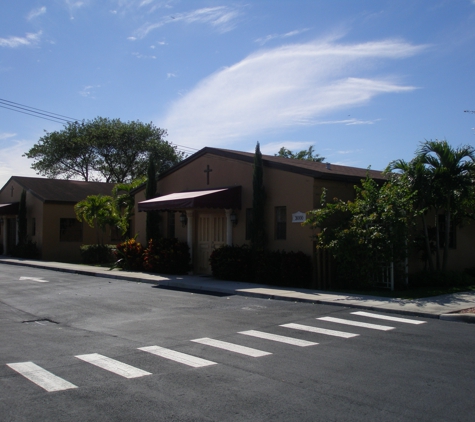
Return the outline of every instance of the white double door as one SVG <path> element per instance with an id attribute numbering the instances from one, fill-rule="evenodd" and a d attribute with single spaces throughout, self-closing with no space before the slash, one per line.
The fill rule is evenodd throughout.
<path id="1" fill-rule="evenodd" d="M 211 274 L 211 267 L 208 261 L 213 250 L 225 244 L 226 244 L 227 220 L 225 213 L 211 213 L 209 214 L 199 214 L 198 218 L 197 237 L 197 261 L 198 273 L 203 274 Z"/>

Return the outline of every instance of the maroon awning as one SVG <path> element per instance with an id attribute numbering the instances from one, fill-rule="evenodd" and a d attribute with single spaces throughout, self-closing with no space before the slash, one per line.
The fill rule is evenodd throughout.
<path id="1" fill-rule="evenodd" d="M 17 215 L 18 213 L 19 206 L 19 202 L 14 202 L 12 203 L 0 203 L 0 215 Z"/>
<path id="2" fill-rule="evenodd" d="M 211 190 L 193 191 L 175 193 L 139 202 L 138 207 L 138 211 L 167 210 L 178 210 L 200 208 L 241 209 L 241 185 L 236 187 L 224 188 Z"/>

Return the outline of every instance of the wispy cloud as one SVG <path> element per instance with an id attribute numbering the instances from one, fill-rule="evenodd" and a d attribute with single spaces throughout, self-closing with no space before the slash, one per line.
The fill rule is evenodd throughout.
<path id="1" fill-rule="evenodd" d="M 25 176 L 36 176 L 35 171 L 31 169 L 31 161 L 25 157 L 21 156 L 32 147 L 34 143 L 30 142 L 17 140 L 13 142 L 6 148 L 0 148 L 0 187 L 2 187 L 9 179 L 12 175 Z"/>
<path id="2" fill-rule="evenodd" d="M 27 46 L 36 45 L 40 40 L 41 35 L 43 31 L 39 31 L 36 33 L 28 33 L 23 37 L 11 36 L 7 38 L 0 38 L 0 47 L 6 47 L 15 48 L 23 46 Z"/>
<path id="3" fill-rule="evenodd" d="M 96 88 L 100 88 L 100 85 L 90 85 L 88 86 L 84 86 L 83 88 L 79 93 L 81 96 L 90 98 L 95 99 L 95 90 Z"/>
<path id="4" fill-rule="evenodd" d="M 324 115 L 333 111 L 365 104 L 378 95 L 413 91 L 415 87 L 400 84 L 394 76 L 373 76 L 370 71 L 390 59 L 400 59 L 420 53 L 426 47 L 395 40 L 388 40 L 355 44 L 341 44 L 333 40 L 283 46 L 278 48 L 258 51 L 232 66 L 219 71 L 200 82 L 197 86 L 172 105 L 164 119 L 160 119 L 160 125 L 167 128 L 174 141 L 186 145 L 199 148 L 205 145 L 224 145 L 251 136 L 258 140 L 259 134 L 272 133 L 297 126 L 318 124 Z M 333 124 L 371 124 L 353 119 L 347 119 Z"/>
<path id="5" fill-rule="evenodd" d="M 85 1 L 77 0 L 64 0 L 65 3 L 69 11 L 71 21 L 72 19 L 73 21 L 74 17 L 73 15 L 76 10 L 84 6 L 85 5 Z"/>
<path id="6" fill-rule="evenodd" d="M 141 53 L 135 52 L 133 52 L 132 55 L 133 55 L 139 59 L 156 59 L 157 57 L 153 55 L 146 55 Z"/>
<path id="7" fill-rule="evenodd" d="M 46 13 L 46 7 L 44 6 L 42 7 L 41 7 L 31 10 L 27 16 L 27 20 L 31 20 L 37 17 Z"/>
<path id="8" fill-rule="evenodd" d="M 175 24 L 181 22 L 187 24 L 197 23 L 210 25 L 220 32 L 226 32 L 232 30 L 235 25 L 235 19 L 239 16 L 239 12 L 226 6 L 220 6 L 216 7 L 204 8 L 189 12 L 173 14 L 161 19 L 154 23 L 147 23 L 137 30 L 133 38 L 144 38 L 152 31 L 157 29 L 165 25 L 174 23 Z"/>
<path id="9" fill-rule="evenodd" d="M 273 39 L 283 39 L 295 36 L 300 34 L 309 30 L 309 28 L 303 28 L 305 29 L 291 31 L 283 34 L 275 34 L 267 35 L 267 36 L 256 39 L 255 42 L 261 45 L 265 44 L 269 41 Z"/>
<path id="10" fill-rule="evenodd" d="M 0 133 L 0 141 L 8 139 L 13 137 L 17 135 L 14 133 Z"/>

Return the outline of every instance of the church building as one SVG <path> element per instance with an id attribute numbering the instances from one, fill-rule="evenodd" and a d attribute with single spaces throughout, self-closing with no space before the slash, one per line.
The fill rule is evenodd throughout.
<path id="1" fill-rule="evenodd" d="M 142 245 L 146 245 L 146 212 L 156 210 L 162 211 L 161 230 L 164 237 L 175 237 L 189 244 L 192 257 L 193 271 L 198 274 L 211 274 L 209 259 L 212 250 L 222 245 L 235 245 L 250 244 L 250 222 L 253 197 L 253 175 L 254 153 L 242 152 L 206 147 L 160 175 L 157 184 L 157 197 L 145 201 L 145 185 L 135 190 L 135 230 Z M 265 189 L 265 205 L 267 244 L 269 250 L 300 251 L 311 256 L 315 250 L 312 230 L 300 224 L 306 219 L 305 213 L 319 206 L 323 188 L 327 189 L 328 198 L 337 197 L 344 200 L 355 198 L 354 186 L 368 175 L 374 179 L 384 181 L 382 172 L 338 165 L 263 155 L 263 182 Z"/>

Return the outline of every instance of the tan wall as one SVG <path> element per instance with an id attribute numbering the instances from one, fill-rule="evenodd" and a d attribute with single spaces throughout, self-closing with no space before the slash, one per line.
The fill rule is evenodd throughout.
<path id="1" fill-rule="evenodd" d="M 41 230 L 43 216 L 42 207 L 42 202 L 31 194 L 29 191 L 26 194 L 27 222 L 27 235 L 34 243 L 35 241 L 41 252 L 42 242 L 42 228 Z M 6 184 L 0 195 L 0 203 L 20 202 L 21 196 L 23 189 L 16 181 L 11 181 Z M 3 243 L 4 237 L 5 223 L 1 227 L 0 243 Z M 36 219 L 36 232 L 34 236 L 32 234 L 32 219 Z M 11 215 L 9 216 L 2 216 L 4 219 L 9 218 L 13 218 L 17 219 L 17 215 Z M 11 189 L 13 185 L 13 194 Z"/>
<path id="2" fill-rule="evenodd" d="M 455 248 L 449 248 L 449 252 L 447 266 L 447 270 L 454 271 L 462 271 L 468 268 L 475 268 L 475 224 L 467 222 L 456 228 L 455 243 Z M 416 253 L 409 259 L 409 272 L 412 273 L 424 270 L 424 262 L 421 258 L 421 252 Z M 434 214 L 432 213 L 427 216 L 427 221 L 429 226 L 434 226 Z M 443 247 L 439 251 L 440 261 L 442 265 L 443 253 Z M 422 232 L 422 223 L 421 221 L 417 228 Z M 433 253 L 433 260 L 435 266 L 436 264 L 436 257 Z"/>
<path id="3" fill-rule="evenodd" d="M 269 168 L 264 168 L 264 183 L 267 195 L 266 208 L 268 217 L 267 226 L 268 244 L 270 249 L 291 250 L 301 250 L 310 255 L 312 243 L 310 230 L 297 223 L 291 223 L 292 214 L 298 211 L 305 212 L 313 208 L 313 178 Z M 242 210 L 234 210 L 238 218 L 238 223 L 233 229 L 233 243 L 239 245 L 250 242 L 245 240 L 246 217 L 246 208 L 252 208 L 252 186 L 253 164 L 216 156 L 210 154 L 197 159 L 178 171 L 161 180 L 158 184 L 158 191 L 161 196 L 176 192 L 194 190 L 213 189 L 234 186 L 242 186 Z M 274 210 L 274 206 L 287 206 L 287 240 L 274 240 Z M 135 226 L 141 243 L 145 242 L 145 227 L 146 213 L 136 211 Z M 176 235 L 180 241 L 187 241 L 187 229 L 181 227 L 178 213 L 176 213 Z M 194 237 L 196 240 L 196 219 L 199 212 L 209 212 L 210 210 L 195 211 Z M 136 204 L 144 198 L 144 190 L 135 197 Z M 205 171 L 208 165 L 212 171 L 207 185 L 207 175 Z M 163 221 L 165 225 L 166 219 L 164 214 Z M 218 212 L 224 213 L 222 209 Z"/>

